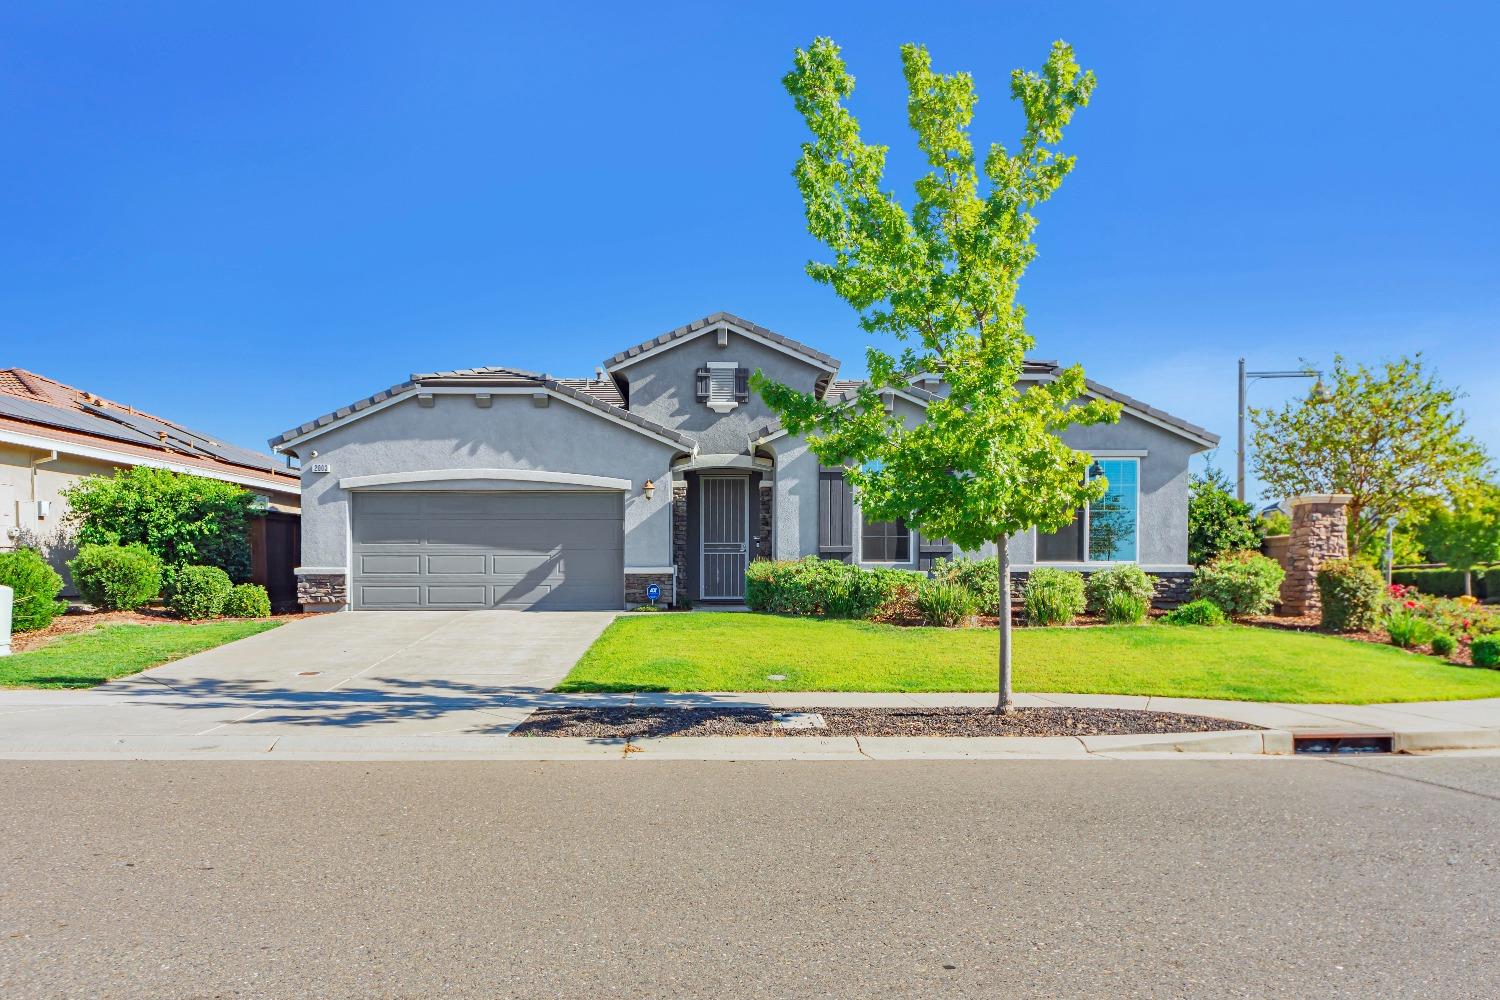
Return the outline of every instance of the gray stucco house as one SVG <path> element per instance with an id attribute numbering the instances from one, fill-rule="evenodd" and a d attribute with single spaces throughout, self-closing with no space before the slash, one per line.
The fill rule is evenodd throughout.
<path id="1" fill-rule="evenodd" d="M 959 555 L 944 540 L 924 538 L 903 523 L 866 522 L 838 469 L 822 468 L 804 440 L 786 433 L 747 383 L 753 370 L 835 400 L 859 384 L 838 379 L 839 362 L 827 354 L 727 313 L 717 313 L 615 354 L 588 379 L 563 379 L 496 366 L 420 375 L 274 437 L 271 447 L 301 460 L 302 546 L 298 594 L 305 605 L 323 610 L 441 608 L 614 609 L 641 603 L 654 582 L 664 603 L 740 603 L 749 560 L 815 555 L 866 564 L 925 568 L 940 556 Z M 1045 564 L 1085 570 L 1127 560 L 1169 578 L 1187 574 L 1188 459 L 1218 442 L 1208 431 L 1091 381 L 1088 391 L 1124 404 L 1119 424 L 1067 431 L 1068 444 L 1090 451 L 1111 485 L 1108 501 L 1054 536 L 1025 533 L 1010 543 L 1018 571 Z M 916 422 L 942 384 L 934 378 L 885 395 L 892 410 Z M 1026 377 L 1045 380 L 1059 369 L 1054 362 L 1030 362 Z"/>

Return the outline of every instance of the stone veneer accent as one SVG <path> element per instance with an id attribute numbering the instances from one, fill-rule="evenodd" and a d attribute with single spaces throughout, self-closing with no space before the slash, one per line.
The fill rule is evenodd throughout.
<path id="1" fill-rule="evenodd" d="M 659 606 L 672 606 L 674 593 L 673 588 L 673 575 L 669 573 L 633 573 L 627 572 L 625 576 L 625 601 L 627 606 L 631 607 L 650 603 L 645 590 L 653 582 L 660 587 L 661 595 L 657 602 Z"/>
<path id="2" fill-rule="evenodd" d="M 685 585 L 688 578 L 687 572 L 688 566 L 687 540 L 688 530 L 688 487 L 686 481 L 674 481 L 672 485 L 672 533 L 673 563 L 676 568 L 677 579 Z"/>
<path id="3" fill-rule="evenodd" d="M 760 522 L 758 534 L 759 538 L 758 552 L 752 554 L 752 558 L 760 558 L 769 559 L 773 558 L 772 532 L 773 528 L 773 483 L 763 480 L 760 485 Z"/>
<path id="4" fill-rule="evenodd" d="M 1318 569 L 1324 562 L 1347 557 L 1347 506 L 1351 499 L 1350 495 L 1334 494 L 1302 496 L 1292 500 L 1292 524 L 1284 566 L 1286 577 L 1281 588 L 1281 614 L 1295 617 L 1319 613 L 1322 607 L 1316 579 Z"/>
<path id="5" fill-rule="evenodd" d="M 348 604 L 348 593 L 346 574 L 309 574 L 297 576 L 297 600 L 300 605 L 307 606 L 329 605 L 344 606 Z"/>

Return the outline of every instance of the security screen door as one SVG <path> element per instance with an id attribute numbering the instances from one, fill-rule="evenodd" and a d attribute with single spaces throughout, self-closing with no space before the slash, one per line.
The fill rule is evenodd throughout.
<path id="1" fill-rule="evenodd" d="M 748 481 L 747 477 L 700 476 L 701 499 L 700 508 L 700 535 L 701 555 L 700 598 L 742 600 L 748 559 Z"/>

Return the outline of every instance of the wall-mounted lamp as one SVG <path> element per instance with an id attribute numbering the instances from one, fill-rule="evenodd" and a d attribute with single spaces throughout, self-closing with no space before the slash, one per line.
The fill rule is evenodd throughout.
<path id="1" fill-rule="evenodd" d="M 643 491 L 645 498 L 649 501 L 654 497 L 655 485 L 653 481 L 649 479 L 643 484 Z"/>

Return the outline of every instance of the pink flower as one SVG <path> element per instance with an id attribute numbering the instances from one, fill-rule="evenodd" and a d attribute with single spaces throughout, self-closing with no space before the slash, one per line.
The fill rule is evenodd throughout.
<path id="1" fill-rule="evenodd" d="M 1409 609 L 1416 608 L 1417 606 L 1417 602 L 1413 600 L 1405 600 L 1404 606 Z"/>

